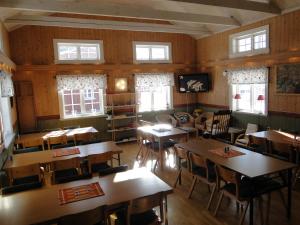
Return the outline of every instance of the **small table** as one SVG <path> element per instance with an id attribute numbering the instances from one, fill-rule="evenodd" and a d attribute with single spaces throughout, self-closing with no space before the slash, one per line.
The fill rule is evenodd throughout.
<path id="1" fill-rule="evenodd" d="M 229 127 L 228 132 L 230 135 L 231 144 L 234 144 L 235 142 L 236 137 L 240 134 L 244 133 L 245 131 L 245 129 L 238 128 L 234 127 Z"/>
<path id="2" fill-rule="evenodd" d="M 172 193 L 173 191 L 171 187 L 159 178 L 145 168 L 140 168 L 114 174 L 99 178 L 100 177 L 95 177 L 88 179 L 50 186 L 46 186 L 40 189 L 31 190 L 5 196 L 0 196 L 0 211 L 1 225 L 14 225 L 41 224 L 50 224 L 57 223 L 61 217 L 89 211 L 101 206 L 112 206 L 131 201 L 135 199 L 152 195 L 158 193 L 163 193 L 164 195 L 165 202 L 167 202 L 167 195 Z M 89 184 L 94 182 L 98 182 L 104 192 L 104 195 L 71 203 L 60 205 L 58 194 L 59 190 L 67 188 Z"/>
<path id="3" fill-rule="evenodd" d="M 153 135 L 158 141 L 159 145 L 159 148 L 160 156 L 162 160 L 160 160 L 161 168 L 163 169 L 164 156 L 163 151 L 163 143 L 171 139 L 176 139 L 184 137 L 187 141 L 188 139 L 188 132 L 178 128 L 176 128 L 169 126 L 168 129 L 160 131 L 156 130 L 157 127 L 163 125 L 161 124 L 157 124 L 159 125 L 137 127 L 139 132 L 149 133 Z"/>

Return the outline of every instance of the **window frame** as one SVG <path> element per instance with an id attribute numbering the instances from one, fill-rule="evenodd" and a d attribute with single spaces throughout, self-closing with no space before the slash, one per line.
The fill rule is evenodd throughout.
<path id="1" fill-rule="evenodd" d="M 150 63 L 172 63 L 172 43 L 170 42 L 146 42 L 134 41 L 132 42 L 133 52 L 133 63 L 135 64 Z M 150 53 L 151 51 L 151 47 L 156 46 L 167 46 L 168 48 L 169 59 L 165 59 L 155 60 L 151 59 L 147 60 L 139 60 L 135 57 L 137 56 L 136 51 L 136 46 L 139 45 L 148 45 L 150 48 Z"/>
<path id="2" fill-rule="evenodd" d="M 231 34 L 229 37 L 229 58 L 234 58 L 246 56 L 252 56 L 262 54 L 269 54 L 270 50 L 269 25 L 264 25 L 266 26 L 263 26 L 252 29 L 237 33 Z M 254 38 L 259 32 L 265 32 L 266 36 L 266 46 L 265 48 L 255 49 L 255 45 Z M 239 52 L 238 49 L 238 41 L 247 37 L 251 37 L 251 50 L 249 51 Z"/>
<path id="3" fill-rule="evenodd" d="M 162 111 L 173 110 L 173 86 L 168 86 L 164 86 L 165 88 L 167 87 L 169 92 L 170 101 L 169 104 L 169 108 L 164 109 L 160 109 L 156 110 L 153 108 L 154 104 L 154 94 L 153 92 L 155 91 L 151 91 L 151 107 L 150 111 L 140 111 L 140 103 L 138 103 L 137 107 L 137 112 L 139 113 L 156 112 Z M 137 101 L 138 102 L 140 97 L 139 95 L 141 91 L 136 91 L 136 95 Z"/>
<path id="4" fill-rule="evenodd" d="M 267 116 L 268 114 L 268 83 L 264 83 L 265 87 L 265 91 L 264 96 L 265 97 L 264 104 L 264 112 L 260 113 L 261 112 L 254 112 L 253 110 L 255 98 L 253 98 L 254 92 L 253 88 L 254 89 L 253 85 L 259 84 L 257 83 L 248 83 L 250 84 L 244 83 L 240 83 L 242 84 L 230 84 L 229 90 L 230 104 L 230 108 L 233 112 L 238 113 L 249 114 L 254 115 Z M 239 110 L 235 107 L 234 106 L 236 103 L 233 94 L 233 85 L 251 85 L 250 88 L 250 101 L 251 112 L 249 111 L 243 111 Z"/>
<path id="5" fill-rule="evenodd" d="M 101 40 L 87 40 L 69 39 L 53 39 L 54 56 L 54 60 L 55 64 L 101 64 L 105 63 L 103 45 L 103 41 Z M 78 44 L 76 45 L 83 44 L 97 44 L 99 45 L 99 49 L 97 53 L 98 55 L 98 59 L 94 60 L 95 59 L 89 60 L 78 59 L 72 60 L 61 60 L 59 59 L 58 44 L 61 44 L 59 43 L 74 44 Z"/>
<path id="6" fill-rule="evenodd" d="M 65 113 L 65 107 L 63 93 L 64 90 L 58 91 L 59 101 L 59 107 L 60 115 L 60 119 L 65 120 L 72 119 L 76 119 L 92 117 L 105 116 L 106 114 L 105 109 L 106 99 L 105 90 L 103 89 L 96 89 L 99 90 L 99 103 L 101 111 L 102 112 L 92 113 L 88 113 L 84 112 L 83 114 L 75 115 L 67 116 Z M 80 103 L 81 111 L 83 108 L 85 112 L 84 100 L 85 94 L 85 90 L 88 90 L 86 89 L 80 89 Z M 101 97 L 102 99 L 102 104 L 100 104 L 101 102 Z"/>

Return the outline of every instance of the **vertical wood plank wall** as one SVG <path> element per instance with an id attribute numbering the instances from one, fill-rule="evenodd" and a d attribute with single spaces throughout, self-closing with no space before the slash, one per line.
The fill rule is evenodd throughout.
<path id="1" fill-rule="evenodd" d="M 198 102 L 200 103 L 224 107 L 228 107 L 228 103 L 229 99 L 228 92 L 227 78 L 223 76 L 223 71 L 229 68 L 236 68 L 262 66 L 266 66 L 270 67 L 269 86 L 269 111 L 277 113 L 281 113 L 283 112 L 300 116 L 300 95 L 284 95 L 276 93 L 276 66 L 280 64 L 293 63 L 300 63 L 300 10 L 268 19 L 236 29 L 218 34 L 198 40 L 197 41 L 197 67 L 199 71 L 208 71 L 212 73 L 213 89 L 208 93 L 204 93 L 198 94 Z M 270 54 L 232 59 L 229 59 L 228 55 L 229 51 L 229 35 L 235 33 L 261 26 L 268 24 L 270 27 Z"/>
<path id="2" fill-rule="evenodd" d="M 139 72 L 172 72 L 176 73 L 185 72 L 196 72 L 196 40 L 187 35 L 181 34 L 124 31 L 106 30 L 83 29 L 35 26 L 25 26 L 10 32 L 10 43 L 12 59 L 17 65 L 15 80 L 29 80 L 33 83 L 36 111 L 38 118 L 49 117 L 55 117 L 59 115 L 58 97 L 56 89 L 56 82 L 55 77 L 57 74 L 82 73 L 100 73 L 107 74 L 108 78 L 108 92 L 114 91 L 114 78 L 119 77 L 124 77 L 128 78 L 130 91 L 134 91 L 134 79 L 133 74 Z M 55 65 L 54 60 L 53 39 L 74 39 L 103 40 L 105 64 L 99 65 Z M 143 64 L 137 65 L 133 64 L 132 41 L 167 42 L 171 42 L 172 46 L 173 64 Z M 174 86 L 174 105 L 186 104 L 186 96 L 177 92 Z M 197 95 L 190 95 L 189 103 L 197 103 Z"/>

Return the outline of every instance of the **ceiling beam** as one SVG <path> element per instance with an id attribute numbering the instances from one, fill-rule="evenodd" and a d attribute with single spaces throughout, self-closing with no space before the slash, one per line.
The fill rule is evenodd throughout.
<path id="1" fill-rule="evenodd" d="M 194 14 L 188 13 L 159 10 L 150 9 L 146 7 L 129 6 L 122 4 L 104 3 L 96 0 L 82 1 L 65 1 L 43 0 L 0 0 L 0 7 L 13 8 L 11 9 L 28 10 L 51 12 L 70 13 L 80 14 L 109 16 L 122 17 L 132 18 L 149 19 L 156 20 L 175 21 L 179 21 L 196 23 L 207 24 L 213 24 L 229 26 L 240 26 L 240 24 L 236 21 L 229 17 L 215 16 L 200 14 Z"/>
<path id="2" fill-rule="evenodd" d="M 270 3 L 258 2 L 246 0 L 171 0 L 169 1 L 173 1 L 185 3 L 191 3 L 205 5 L 222 7 L 229 8 L 239 9 L 253 11 L 268 13 L 275 14 L 279 14 L 281 13 L 281 9 L 272 1 Z"/>
<path id="3" fill-rule="evenodd" d="M 194 28 L 185 26 L 175 25 L 155 24 L 151 23 L 129 22 L 112 21 L 104 20 L 85 19 L 69 18 L 63 17 L 41 16 L 32 16 L 20 15 L 18 16 L 11 17 L 5 20 L 4 23 L 9 24 L 27 25 L 46 26 L 53 26 L 64 27 L 79 28 L 100 29 L 123 30 L 138 31 L 157 32 L 176 33 L 180 33 L 192 35 L 203 35 L 212 34 L 205 28 Z"/>

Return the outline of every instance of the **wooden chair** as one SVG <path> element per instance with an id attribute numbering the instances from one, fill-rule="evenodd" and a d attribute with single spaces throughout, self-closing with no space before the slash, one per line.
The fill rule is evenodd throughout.
<path id="1" fill-rule="evenodd" d="M 269 145 L 269 150 L 268 155 L 279 159 L 291 162 L 293 162 L 295 158 L 294 149 L 292 145 L 292 144 L 276 142 L 274 141 L 268 141 Z"/>
<path id="2" fill-rule="evenodd" d="M 212 186 L 212 190 L 209 201 L 207 205 L 207 209 L 209 209 L 216 190 L 216 176 L 214 167 L 214 163 L 198 155 L 191 152 L 189 154 L 189 158 L 190 162 L 191 172 L 193 176 L 193 181 L 189 191 L 188 198 L 191 198 L 194 189 L 197 182 L 200 181 L 203 183 L 208 185 L 209 189 L 209 191 Z"/>
<path id="3" fill-rule="evenodd" d="M 249 142 L 248 147 L 250 147 L 253 151 L 261 153 L 267 153 L 268 151 L 268 143 L 266 138 L 253 136 L 251 135 L 249 135 Z"/>
<path id="4" fill-rule="evenodd" d="M 42 149 L 43 151 L 44 149 L 44 139 L 40 138 L 42 139 L 36 139 L 28 141 L 24 141 L 22 142 L 22 146 L 23 148 L 38 147 Z"/>
<path id="5" fill-rule="evenodd" d="M 76 157 L 74 158 L 66 159 L 55 161 L 51 164 L 52 174 L 52 181 L 54 184 L 59 183 L 63 183 L 80 179 L 81 177 L 81 161 L 80 157 Z"/>
<path id="6" fill-rule="evenodd" d="M 156 115 L 156 117 L 155 117 L 157 121 L 157 122 L 162 123 L 164 123 L 172 125 L 174 127 L 176 127 L 177 123 L 177 120 L 175 118 L 168 114 L 158 114 L 160 115 Z"/>
<path id="7" fill-rule="evenodd" d="M 232 110 L 221 110 L 217 112 L 214 112 L 212 120 L 209 123 L 207 120 L 206 125 L 206 131 L 203 133 L 207 136 L 215 138 L 222 138 L 228 135 L 228 130 L 230 125 L 231 119 Z"/>
<path id="8" fill-rule="evenodd" d="M 216 165 L 217 183 L 218 189 L 221 190 L 221 191 L 217 204 L 214 214 L 216 216 L 224 196 L 226 196 L 236 201 L 238 206 L 240 205 L 245 206 L 245 208 L 242 213 L 239 223 L 240 225 L 243 224 L 246 212 L 248 208 L 250 200 L 252 196 L 256 196 L 254 192 L 255 188 L 253 188 L 252 183 L 247 179 L 242 179 L 242 176 L 240 174 L 228 169 L 218 165 Z M 260 197 L 259 206 L 260 210 L 259 210 L 262 214 L 262 202 Z M 221 187 L 221 182 L 225 182 L 225 185 Z M 263 217 L 261 213 L 261 220 L 263 223 Z"/>
<path id="9" fill-rule="evenodd" d="M 53 148 L 53 146 L 58 145 L 64 145 L 68 144 L 68 140 L 66 135 L 59 135 L 61 136 L 56 136 L 48 137 L 47 140 L 47 145 L 49 150 Z"/>
<path id="10" fill-rule="evenodd" d="M 182 171 L 187 171 L 190 175 L 190 164 L 188 155 L 188 151 L 182 148 L 178 147 L 177 148 L 175 144 L 174 150 L 176 158 L 176 163 L 178 170 L 175 182 L 173 186 L 174 186 L 175 189 L 178 182 L 179 184 L 180 186 L 181 184 L 181 179 Z"/>
<path id="11" fill-rule="evenodd" d="M 80 128 L 80 125 L 70 125 L 72 126 L 67 126 L 63 127 L 63 130 L 73 129 Z"/>
<path id="12" fill-rule="evenodd" d="M 88 173 L 91 174 L 97 172 L 101 172 L 101 170 L 103 170 L 113 167 L 113 152 L 111 151 L 103 153 L 102 154 L 88 155 L 87 159 L 88 167 Z M 109 161 L 110 161 L 110 166 L 106 163 Z"/>
<path id="13" fill-rule="evenodd" d="M 128 224 L 133 225 L 141 225 L 141 224 L 145 225 L 164 224 L 168 225 L 167 214 L 167 202 L 165 198 L 164 197 L 164 193 L 157 193 L 152 195 L 133 200 L 130 205 L 129 207 Z M 153 209 L 153 208 L 159 206 L 160 211 L 160 215 L 158 216 Z M 165 200 L 165 205 L 164 202 L 164 198 Z"/>
<path id="14" fill-rule="evenodd" d="M 17 149 L 13 150 L 13 154 L 18 154 L 29 153 L 33 152 L 42 151 L 39 147 L 28 147 L 30 148 Z"/>
<path id="15" fill-rule="evenodd" d="M 92 143 L 94 139 L 94 133 L 91 132 L 88 132 L 84 133 L 74 134 L 74 141 L 75 145 L 82 145 Z"/>
<path id="16" fill-rule="evenodd" d="M 195 133 L 197 137 L 198 135 L 198 129 L 195 128 L 195 119 L 189 113 L 185 112 L 175 112 L 174 115 L 175 119 L 176 118 L 178 126 L 180 127 L 180 129 L 184 130 L 189 133 Z"/>
<path id="17" fill-rule="evenodd" d="M 144 133 L 142 134 L 142 138 L 144 141 L 143 146 L 145 153 L 145 155 L 142 160 L 141 165 L 145 165 L 150 157 L 151 161 L 151 169 L 154 173 L 155 171 L 157 166 L 161 161 L 161 155 L 159 151 L 159 147 L 157 142 L 156 142 L 154 137 L 152 134 Z M 152 166 L 153 158 L 155 159 L 155 163 L 154 166 Z"/>
<path id="18" fill-rule="evenodd" d="M 13 168 L 8 171 L 9 177 L 9 182 L 10 186 L 7 187 L 2 189 L 2 194 L 6 194 L 18 192 L 42 187 L 44 179 L 44 173 L 39 164 L 34 164 L 30 165 Z"/>
<path id="19" fill-rule="evenodd" d="M 249 146 L 249 138 L 248 134 L 250 134 L 258 131 L 258 126 L 259 125 L 255 124 L 248 123 L 247 126 L 245 133 L 243 134 L 238 135 L 238 136 L 235 141 L 235 145 L 236 145 L 240 146 L 245 147 Z"/>
<path id="20" fill-rule="evenodd" d="M 59 219 L 58 224 L 59 225 L 93 225 L 98 224 L 105 225 L 108 223 L 106 222 L 107 218 L 105 216 L 105 212 L 106 206 L 102 206 L 92 210 L 81 212 L 76 214 L 70 215 L 65 216 Z"/>

